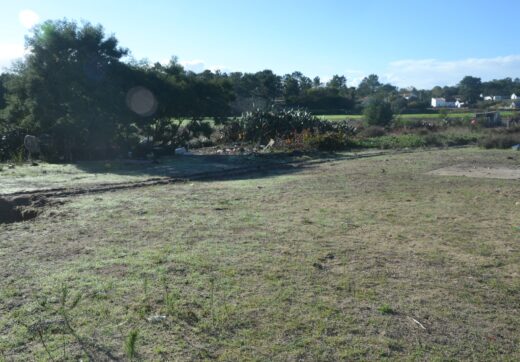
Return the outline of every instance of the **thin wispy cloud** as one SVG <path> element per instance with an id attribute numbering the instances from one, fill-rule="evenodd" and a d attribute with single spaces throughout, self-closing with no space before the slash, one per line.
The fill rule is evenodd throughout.
<path id="1" fill-rule="evenodd" d="M 402 60 L 391 62 L 388 67 L 382 78 L 386 81 L 401 87 L 406 87 L 412 85 L 418 88 L 431 88 L 437 85 L 454 85 L 460 81 L 464 76 L 469 75 L 479 77 L 485 80 L 498 79 L 508 77 L 520 77 L 520 55 L 511 55 L 491 58 L 470 58 L 459 60 L 445 61 L 436 59 Z"/>

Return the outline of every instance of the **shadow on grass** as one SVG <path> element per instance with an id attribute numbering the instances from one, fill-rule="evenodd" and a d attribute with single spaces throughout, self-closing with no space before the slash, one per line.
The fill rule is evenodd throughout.
<path id="1" fill-rule="evenodd" d="M 93 192 L 103 192 L 131 188 L 180 182 L 188 180 L 209 182 L 213 181 L 257 179 L 297 173 L 322 163 L 341 160 L 378 156 L 388 152 L 371 152 L 359 153 L 279 153 L 240 155 L 196 155 L 159 158 L 158 162 L 133 160 L 112 160 L 89 162 L 80 162 L 76 164 L 43 166 L 36 174 L 27 174 L 19 176 L 4 176 L 4 192 L 0 187 L 0 194 L 5 197 L 32 196 L 36 194 L 40 194 L 46 197 L 63 197 Z"/>
<path id="2" fill-rule="evenodd" d="M 98 174 L 114 174 L 128 176 L 139 176 L 151 178 L 171 178 L 211 180 L 259 178 L 282 174 L 299 172 L 302 168 L 313 164 L 335 160 L 354 158 L 352 154 L 320 153 L 299 154 L 295 153 L 273 153 L 269 154 L 241 155 L 195 155 L 160 158 L 157 162 L 136 160 L 124 160 L 85 162 L 76 163 L 76 167 L 87 173 Z"/>

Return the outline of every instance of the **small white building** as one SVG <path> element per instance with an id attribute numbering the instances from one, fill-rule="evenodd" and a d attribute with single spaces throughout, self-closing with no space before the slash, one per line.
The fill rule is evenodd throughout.
<path id="1" fill-rule="evenodd" d="M 433 108 L 437 108 L 444 104 L 446 102 L 444 98 L 432 98 L 431 101 L 431 105 Z"/>
<path id="2" fill-rule="evenodd" d="M 446 98 L 432 98 L 431 101 L 431 106 L 434 108 L 452 108 L 456 107 L 456 102 L 449 102 L 444 99 Z"/>
<path id="3" fill-rule="evenodd" d="M 412 93 L 407 93 L 409 94 L 404 94 L 403 97 L 404 98 L 407 100 L 417 99 L 418 98 L 416 94 Z"/>
<path id="4" fill-rule="evenodd" d="M 456 100 L 455 105 L 455 107 L 460 108 L 464 107 L 464 105 L 465 103 L 459 100 Z"/>
<path id="5" fill-rule="evenodd" d="M 510 98 L 513 100 L 519 99 L 518 98 L 518 96 L 514 93 L 513 93 Z"/>
<path id="6" fill-rule="evenodd" d="M 484 101 L 492 101 L 493 99 L 493 97 L 491 96 L 484 96 Z"/>

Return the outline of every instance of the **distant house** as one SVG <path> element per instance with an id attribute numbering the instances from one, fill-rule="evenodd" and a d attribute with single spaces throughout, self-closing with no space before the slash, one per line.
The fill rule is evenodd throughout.
<path id="1" fill-rule="evenodd" d="M 464 107 L 464 105 L 465 103 L 460 100 L 457 99 L 455 102 L 455 107 L 460 108 Z"/>
<path id="2" fill-rule="evenodd" d="M 511 109 L 520 109 L 520 101 L 513 101 L 510 106 Z"/>
<path id="3" fill-rule="evenodd" d="M 456 107 L 456 102 L 452 102 L 448 101 L 447 102 L 445 98 L 432 98 L 431 101 L 431 106 L 434 108 L 452 108 Z"/>
<path id="4" fill-rule="evenodd" d="M 494 95 L 492 96 L 485 96 L 483 97 L 484 101 L 501 101 L 505 99 L 505 97 L 503 96 L 498 95 Z"/>
<path id="5" fill-rule="evenodd" d="M 519 99 L 518 98 L 518 96 L 514 93 L 513 93 L 510 98 L 513 100 Z"/>
<path id="6" fill-rule="evenodd" d="M 412 93 L 407 93 L 409 94 L 404 94 L 403 97 L 407 100 L 417 99 L 418 98 L 416 94 Z"/>

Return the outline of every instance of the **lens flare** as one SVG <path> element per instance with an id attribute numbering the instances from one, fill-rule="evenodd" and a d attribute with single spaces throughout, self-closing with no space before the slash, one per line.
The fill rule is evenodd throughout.
<path id="1" fill-rule="evenodd" d="M 127 94 L 126 101 L 128 107 L 134 112 L 139 115 L 144 117 L 153 115 L 157 109 L 157 102 L 155 97 L 152 92 L 144 87 L 139 86 L 130 89 Z"/>

